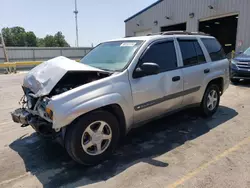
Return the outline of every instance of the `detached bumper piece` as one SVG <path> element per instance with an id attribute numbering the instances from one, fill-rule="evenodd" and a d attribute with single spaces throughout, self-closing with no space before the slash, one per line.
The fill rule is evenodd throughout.
<path id="1" fill-rule="evenodd" d="M 15 123 L 21 123 L 23 127 L 27 126 L 28 124 L 29 126 L 28 121 L 31 117 L 31 114 L 24 109 L 22 108 L 18 108 L 20 109 L 17 109 L 13 112 L 11 113 L 12 119 Z"/>
<path id="2" fill-rule="evenodd" d="M 29 125 L 32 126 L 33 129 L 44 137 L 55 138 L 57 137 L 58 133 L 53 130 L 55 129 L 52 129 L 52 123 L 50 123 L 43 119 L 38 116 L 32 114 L 25 109 L 24 108 L 20 108 L 11 113 L 12 118 L 14 122 L 22 124 L 21 128 L 22 127 L 25 127 Z"/>

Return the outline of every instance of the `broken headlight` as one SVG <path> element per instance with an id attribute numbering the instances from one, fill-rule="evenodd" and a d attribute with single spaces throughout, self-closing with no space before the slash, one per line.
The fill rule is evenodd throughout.
<path id="1" fill-rule="evenodd" d="M 51 100 L 47 97 L 45 97 L 44 99 L 43 97 L 42 103 L 42 107 L 44 111 L 44 116 L 52 120 L 53 118 L 53 111 L 47 107 L 47 106 L 50 101 Z"/>
<path id="2" fill-rule="evenodd" d="M 50 100 L 50 99 L 46 97 L 42 99 L 40 99 L 40 103 L 38 104 L 37 109 L 38 112 L 41 117 L 47 118 L 52 120 L 53 116 L 53 114 L 52 110 L 48 109 L 47 106 Z"/>
<path id="3" fill-rule="evenodd" d="M 29 109 L 32 109 L 33 108 L 35 104 L 35 100 L 29 95 L 27 97 L 27 105 Z"/>
<path id="4" fill-rule="evenodd" d="M 45 110 L 47 114 L 47 115 L 52 121 L 53 117 L 53 111 L 51 109 L 47 108 L 45 109 L 47 110 Z"/>

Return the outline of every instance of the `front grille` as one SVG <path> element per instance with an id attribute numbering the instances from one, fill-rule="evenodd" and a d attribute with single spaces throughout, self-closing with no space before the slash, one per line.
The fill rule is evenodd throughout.
<path id="1" fill-rule="evenodd" d="M 237 67 L 241 69 L 250 70 L 250 62 L 238 62 L 237 65 Z"/>

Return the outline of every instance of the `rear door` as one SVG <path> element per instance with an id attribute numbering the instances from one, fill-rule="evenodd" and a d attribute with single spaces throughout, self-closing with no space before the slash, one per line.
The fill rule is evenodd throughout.
<path id="1" fill-rule="evenodd" d="M 203 96 L 203 91 L 202 93 L 201 89 L 204 83 L 204 80 L 207 74 L 210 74 L 209 64 L 207 62 L 199 42 L 196 38 L 192 39 L 179 38 L 178 41 L 183 64 L 183 68 L 182 68 L 184 80 L 184 90 L 183 92 L 184 96 L 183 101 L 183 105 L 186 106 L 191 104 L 200 103 Z"/>

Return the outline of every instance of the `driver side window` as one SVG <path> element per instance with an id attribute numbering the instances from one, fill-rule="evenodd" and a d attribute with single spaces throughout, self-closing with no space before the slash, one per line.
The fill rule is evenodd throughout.
<path id="1" fill-rule="evenodd" d="M 165 41 L 167 42 L 162 42 L 154 44 L 148 49 L 142 58 L 140 64 L 147 63 L 147 62 L 154 63 L 158 64 L 160 68 L 160 72 L 163 72 L 175 69 L 176 67 L 177 69 L 177 61 L 175 48 L 174 43 L 173 41 Z"/>

